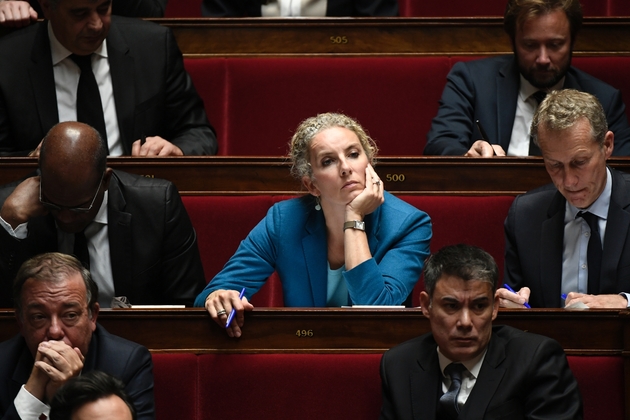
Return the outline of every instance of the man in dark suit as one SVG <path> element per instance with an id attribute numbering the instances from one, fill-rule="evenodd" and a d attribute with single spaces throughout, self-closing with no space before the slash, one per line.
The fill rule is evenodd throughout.
<path id="1" fill-rule="evenodd" d="M 496 317 L 499 305 L 495 292 L 498 280 L 498 269 L 492 257 L 480 248 L 467 245 L 452 245 L 444 248 L 427 260 L 424 271 L 425 291 L 421 292 L 420 299 L 423 314 L 429 319 L 432 333 L 410 340 L 387 351 L 381 360 L 381 373 L 383 402 L 380 418 L 401 420 L 466 419 L 490 420 L 495 419 L 579 419 L 583 417 L 582 402 L 578 387 L 561 346 L 550 338 L 528 333 L 506 326 L 491 326 Z"/>
<path id="2" fill-rule="evenodd" d="M 0 39 L 0 56 L 12 59 L 0 61 L 0 154 L 27 154 L 34 151 L 47 131 L 57 122 L 78 120 L 95 126 L 108 143 L 110 155 L 156 156 L 209 155 L 217 153 L 216 137 L 208 122 L 202 102 L 184 68 L 182 56 L 169 29 L 150 22 L 111 15 L 111 0 L 40 0 L 46 20 Z M 89 108 L 86 104 L 98 103 L 100 98 L 102 114 L 92 117 L 102 119 L 99 125 L 80 116 Z M 86 60 L 84 71 L 76 64 Z M 82 89 L 83 75 L 86 88 Z"/>
<path id="3" fill-rule="evenodd" d="M 532 135 L 541 148 L 546 168 L 554 184 L 534 190 L 516 198 L 511 207 L 505 222 L 506 245 L 504 281 L 519 292 L 515 294 L 503 289 L 498 292 L 502 306 L 521 306 L 527 301 L 533 307 L 557 307 L 581 303 L 591 307 L 625 308 L 629 306 L 628 293 L 630 289 L 630 247 L 628 243 L 630 224 L 630 176 L 606 167 L 606 161 L 614 151 L 615 135 L 608 128 L 603 109 L 594 96 L 573 90 L 552 92 L 541 104 L 532 121 Z M 566 303 L 561 295 L 567 295 Z"/>
<path id="4" fill-rule="evenodd" d="M 582 12 L 579 0 L 562 1 L 558 0 L 508 0 L 504 21 L 504 28 L 510 37 L 514 51 L 513 55 L 456 63 L 448 75 L 437 116 L 433 120 L 424 151 L 425 155 L 463 155 L 476 157 L 540 155 L 540 151 L 530 141 L 529 128 L 534 111 L 546 92 L 563 88 L 570 88 L 590 93 L 596 96 L 604 108 L 610 129 L 615 133 L 615 156 L 630 156 L 630 129 L 620 91 L 607 84 L 571 66 L 572 52 L 577 33 L 582 23 Z M 478 127 L 476 120 L 483 127 L 485 134 Z"/>
<path id="5" fill-rule="evenodd" d="M 16 306 L 16 317 L 20 331 L 19 335 L 0 344 L 0 417 L 4 420 L 21 420 L 41 419 L 40 414 L 48 415 L 48 405 L 59 388 L 71 378 L 93 370 L 99 370 L 119 378 L 125 385 L 125 391 L 132 399 L 139 419 L 151 420 L 155 418 L 154 409 L 152 362 L 150 354 L 145 347 L 110 334 L 96 322 L 99 311 L 98 288 L 92 280 L 89 272 L 74 257 L 57 253 L 40 254 L 26 262 L 21 268 L 16 278 L 14 291 Z"/>
<path id="6" fill-rule="evenodd" d="M 176 188 L 168 181 L 128 174 L 107 168 L 104 142 L 95 130 L 84 124 L 76 122 L 64 122 L 53 127 L 44 140 L 39 163 L 40 175 L 0 188 L 0 303 L 0 307 L 12 306 L 9 299 L 12 280 L 22 261 L 43 252 L 58 251 L 76 255 L 85 263 L 90 265 L 91 272 L 101 291 L 100 303 L 102 307 L 109 307 L 113 297 L 126 296 L 132 304 L 192 304 L 196 295 L 203 289 L 205 281 L 194 229 Z"/>

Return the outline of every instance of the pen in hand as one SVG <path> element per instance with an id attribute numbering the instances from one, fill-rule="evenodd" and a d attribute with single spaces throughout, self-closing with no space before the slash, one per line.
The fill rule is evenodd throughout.
<path id="1" fill-rule="evenodd" d="M 492 143 L 490 142 L 486 132 L 481 124 L 479 119 L 478 119 L 475 121 L 483 140 L 484 140 L 490 144 L 492 147 Z M 495 153 L 494 148 L 492 148 L 493 152 L 493 156 L 496 156 L 496 151 Z"/>
<path id="2" fill-rule="evenodd" d="M 225 328 L 229 328 L 230 325 L 236 313 L 236 309 L 234 308 L 232 308 L 232 309 L 227 320 Z M 239 295 L 239 300 L 242 300 L 243 297 L 247 288 L 243 287 Z"/>
<path id="3" fill-rule="evenodd" d="M 509 291 L 513 293 L 517 293 L 506 283 L 504 283 L 503 286 L 505 288 Z M 523 304 L 525 308 L 531 309 L 531 306 L 526 302 Z"/>

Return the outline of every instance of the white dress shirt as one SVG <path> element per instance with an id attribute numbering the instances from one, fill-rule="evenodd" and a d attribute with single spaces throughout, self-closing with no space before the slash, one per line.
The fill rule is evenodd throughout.
<path id="1" fill-rule="evenodd" d="M 326 16 L 327 6 L 327 0 L 271 0 L 261 6 L 261 17 L 272 17 L 276 16 L 287 17 L 312 16 Z"/>
<path id="2" fill-rule="evenodd" d="M 532 119 L 538 105 L 537 101 L 532 95 L 540 90 L 535 87 L 520 74 L 520 87 L 517 100 L 517 104 L 513 127 L 510 141 L 507 153 L 508 156 L 529 156 L 530 132 Z M 564 77 L 563 79 L 548 90 L 556 90 L 561 88 L 564 84 Z"/>
<path id="3" fill-rule="evenodd" d="M 42 402 L 25 389 L 23 384 L 14 401 L 17 413 L 21 420 L 39 420 L 42 413 L 48 417 L 50 412 L 50 406 Z"/>

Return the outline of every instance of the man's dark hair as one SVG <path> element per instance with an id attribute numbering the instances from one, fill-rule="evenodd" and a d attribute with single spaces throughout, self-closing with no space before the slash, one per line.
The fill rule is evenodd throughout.
<path id="1" fill-rule="evenodd" d="M 91 313 L 98 299 L 98 287 L 92 278 L 89 270 L 85 269 L 77 259 L 70 255 L 55 252 L 38 255 L 24 262 L 17 273 L 13 286 L 13 297 L 16 310 L 18 316 L 22 317 L 22 304 L 21 295 L 23 286 L 27 280 L 34 279 L 35 281 L 56 283 L 60 282 L 77 273 L 83 278 L 86 289 L 86 294 L 88 309 Z"/>
<path id="2" fill-rule="evenodd" d="M 551 12 L 557 9 L 564 11 L 568 19 L 570 25 L 571 41 L 571 46 L 575 41 L 577 33 L 582 26 L 583 14 L 579 0 L 508 0 L 504 16 L 504 29 L 514 43 L 514 41 L 517 27 L 521 26 L 525 21 L 533 17 L 540 16 Z"/>
<path id="3" fill-rule="evenodd" d="M 71 379 L 63 386 L 58 390 L 51 402 L 50 420 L 71 420 L 72 414 L 78 409 L 87 403 L 93 402 L 105 397 L 116 396 L 122 399 L 131 412 L 133 420 L 137 420 L 137 415 L 134 407 L 129 398 L 124 390 L 124 383 L 116 378 L 100 371 L 91 371 L 87 373 Z"/>
<path id="4" fill-rule="evenodd" d="M 481 248 L 475 246 L 463 244 L 445 246 L 427 259 L 424 269 L 424 277 L 425 289 L 429 296 L 432 297 L 438 280 L 443 276 L 453 276 L 461 279 L 465 281 L 474 280 L 478 280 L 491 283 L 493 292 L 496 291 L 498 280 L 498 268 L 496 263 L 492 256 Z"/>

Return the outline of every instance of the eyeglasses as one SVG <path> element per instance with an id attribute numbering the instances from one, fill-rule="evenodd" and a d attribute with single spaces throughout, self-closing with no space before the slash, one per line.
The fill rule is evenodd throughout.
<path id="1" fill-rule="evenodd" d="M 51 211 L 55 211 L 68 210 L 72 212 L 79 213 L 85 213 L 89 212 L 92 208 L 97 196 L 101 186 L 104 176 L 105 172 L 103 172 L 96 191 L 93 198 L 90 203 L 88 207 L 66 207 L 57 205 L 47 201 L 44 201 L 42 197 L 42 183 L 40 177 L 39 196 L 39 200 L 42 205 L 46 208 Z"/>

